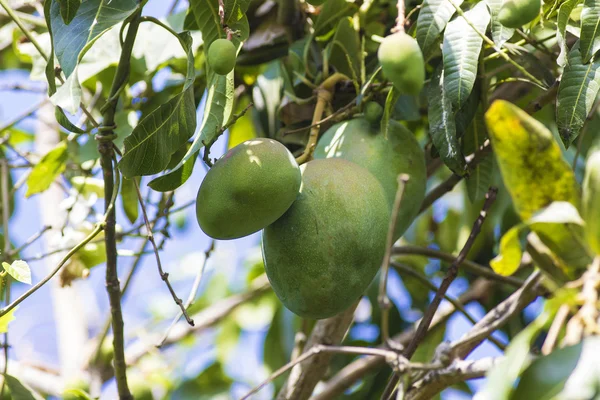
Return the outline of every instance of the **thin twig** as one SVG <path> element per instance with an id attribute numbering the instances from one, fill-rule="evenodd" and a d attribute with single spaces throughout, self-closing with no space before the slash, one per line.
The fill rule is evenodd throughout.
<path id="1" fill-rule="evenodd" d="M 107 101 L 101 109 L 103 117 L 103 124 L 106 128 L 98 132 L 95 137 L 98 141 L 98 147 L 103 174 L 105 199 L 109 199 L 118 194 L 120 181 L 119 171 L 116 167 L 115 147 L 113 141 L 116 135 L 114 131 L 116 110 L 119 98 L 119 94 L 126 83 L 130 74 L 130 65 L 133 48 L 141 20 L 141 15 L 144 2 L 142 2 L 134 12 L 129 22 L 126 38 L 122 44 L 121 55 L 112 82 L 109 96 Z M 112 318 L 114 362 L 115 377 L 119 400 L 129 400 L 133 398 L 128 385 L 124 348 L 124 325 L 121 306 L 121 290 L 118 276 L 116 238 L 116 215 L 113 208 L 109 209 L 106 202 L 107 212 L 105 235 L 106 270 L 105 280 Z M 94 119 L 90 116 L 90 122 Z"/>
<path id="2" fill-rule="evenodd" d="M 2 203 L 2 217 L 4 248 L 4 260 L 9 263 L 11 262 L 10 255 L 11 243 L 9 233 L 9 220 L 10 216 L 9 203 L 9 177 L 10 171 L 8 167 L 8 161 L 5 159 L 1 159 L 1 183 L 2 191 L 1 195 Z M 8 331 L 4 333 L 4 341 L 3 345 L 5 361 L 3 376 L 7 376 L 9 361 L 9 346 Z M 6 284 L 5 300 L 5 304 L 10 304 L 10 297 L 11 279 L 6 275 L 6 271 L 2 271 L 2 275 L 0 285 Z M 6 379 L 3 379 L 1 388 L 0 389 L 0 399 L 4 399 L 4 394 L 6 383 Z"/>
<path id="3" fill-rule="evenodd" d="M 0 317 L 4 316 L 19 304 L 39 289 L 51 279 L 64 265 L 73 255 L 87 244 L 103 230 L 105 225 L 105 221 L 97 223 L 94 230 L 85 238 L 68 252 L 54 269 L 48 275 L 18 298 L 11 303 L 0 310 Z"/>
<path id="4" fill-rule="evenodd" d="M 497 274 L 490 268 L 469 260 L 465 259 L 459 266 L 474 274 L 491 280 L 510 285 L 517 288 L 521 286 L 523 282 L 521 279 L 510 276 L 505 276 Z M 411 245 L 402 245 L 393 248 L 393 255 L 402 255 L 406 254 L 411 255 L 421 255 L 426 257 L 433 258 L 452 263 L 456 261 L 456 257 L 454 255 L 430 248 Z"/>
<path id="5" fill-rule="evenodd" d="M 254 105 L 251 101 L 240 113 L 232 115 L 228 122 L 222 127 L 212 140 L 206 143 L 203 140 L 202 142 L 205 148 L 204 154 L 203 156 L 203 160 L 207 166 L 212 167 L 214 163 L 211 161 L 209 156 L 211 147 L 221 135 L 241 118 L 245 115 L 248 110 Z"/>
<path id="6" fill-rule="evenodd" d="M 381 310 L 381 327 L 382 339 L 384 343 L 389 343 L 389 311 L 391 304 L 387 292 L 387 284 L 390 261 L 398 215 L 406 185 L 411 177 L 405 174 L 400 174 L 397 178 L 398 185 L 394 202 L 387 234 L 386 247 L 384 257 L 382 264 L 379 287 L 378 298 L 378 303 Z M 403 0 L 398 1 L 403 3 Z"/>
<path id="7" fill-rule="evenodd" d="M 405 4 L 404 0 L 397 0 L 397 12 L 398 14 L 396 20 L 395 26 L 392 30 L 392 32 L 404 32 L 405 30 Z"/>
<path id="8" fill-rule="evenodd" d="M 215 246 L 215 241 L 211 239 L 209 247 L 204 253 L 205 257 L 200 269 L 199 269 L 194 281 L 187 300 L 186 301 L 184 307 L 187 310 L 193 303 L 195 299 L 199 289 L 201 283 L 204 276 L 205 269 L 212 252 Z M 160 348 L 166 341 L 171 331 L 183 315 L 182 311 L 179 311 L 175 317 L 174 317 L 172 322 L 161 339 L 157 344 L 156 347 Z"/>
<path id="9" fill-rule="evenodd" d="M 320 125 L 316 125 L 322 118 L 323 113 L 327 104 L 329 104 L 333 98 L 333 92 L 337 83 L 348 78 L 344 75 L 339 73 L 335 73 L 324 81 L 317 90 L 317 103 L 314 110 L 312 123 L 313 127 L 311 128 L 308 140 L 304 151 L 296 160 L 298 164 L 302 164 L 311 160 L 317 141 L 320 129 Z"/>
<path id="10" fill-rule="evenodd" d="M 395 262 L 391 262 L 392 266 L 404 275 L 410 275 L 416 279 L 435 293 L 440 289 L 433 283 L 424 275 L 406 265 Z M 466 308 L 457 300 L 445 293 L 444 298 L 450 303 L 473 324 L 477 322 L 476 318 L 468 312 Z M 505 350 L 506 346 L 491 335 L 488 339 L 501 350 Z"/>
<path id="11" fill-rule="evenodd" d="M 468 238 L 455 261 L 450 266 L 435 296 L 427 310 L 419 326 L 413 339 L 406 349 L 404 355 L 410 360 L 420 342 L 427 331 L 432 318 L 440 304 L 443 297 L 450 285 L 457 276 L 459 266 L 466 258 L 485 221 L 489 209 L 495 200 L 497 193 L 497 188 L 491 187 L 486 195 L 485 201 L 481 211 L 474 223 L 470 234 Z"/>
<path id="12" fill-rule="evenodd" d="M 308 359 L 321 353 L 327 353 L 342 354 L 372 356 L 385 358 L 388 363 L 394 367 L 401 367 L 404 371 L 412 370 L 427 371 L 436 370 L 443 367 L 437 364 L 410 363 L 404 360 L 398 361 L 400 356 L 394 351 L 378 348 L 359 347 L 347 346 L 331 346 L 319 344 L 312 347 L 296 359 L 288 363 L 276 371 L 267 379 L 239 399 L 244 400 L 255 394 L 268 384 L 297 365 Z"/>
<path id="13" fill-rule="evenodd" d="M 551 325 L 548 331 L 548 333 L 541 348 L 541 352 L 543 355 L 547 355 L 551 353 L 554 348 L 561 330 L 569 314 L 570 310 L 568 305 L 564 304 L 559 307 L 559 308 Z"/>
<path id="14" fill-rule="evenodd" d="M 46 225 L 39 231 L 26 240 L 22 245 L 16 248 L 9 250 L 8 250 L 6 254 L 10 256 L 14 256 L 32 244 L 37 240 L 43 236 L 43 234 L 53 228 L 50 226 Z"/>
<path id="15" fill-rule="evenodd" d="M 487 192 L 485 201 L 478 217 L 474 223 L 471 232 L 459 254 L 455 261 L 451 264 L 439 288 L 419 324 L 415 334 L 403 353 L 406 358 L 410 360 L 420 343 L 424 338 L 428 330 L 432 320 L 440 304 L 450 285 L 458 275 L 459 266 L 466 257 L 476 239 L 487 216 L 487 212 L 495 200 L 497 193 L 496 187 L 491 187 Z M 390 398 L 393 394 L 393 390 L 398 377 L 394 375 L 389 382 L 388 387 L 389 390 L 384 391 L 383 398 Z"/>
<path id="16" fill-rule="evenodd" d="M 141 208 L 143 217 L 147 230 L 148 240 L 154 248 L 155 255 L 158 271 L 161 278 L 166 285 L 173 299 L 180 309 L 187 322 L 192 326 L 194 325 L 194 321 L 189 316 L 184 305 L 182 300 L 178 297 L 168 279 L 169 274 L 163 271 L 162 264 L 160 258 L 159 250 L 156 243 L 150 222 L 139 186 L 136 180 L 134 180 L 136 191 Z"/>

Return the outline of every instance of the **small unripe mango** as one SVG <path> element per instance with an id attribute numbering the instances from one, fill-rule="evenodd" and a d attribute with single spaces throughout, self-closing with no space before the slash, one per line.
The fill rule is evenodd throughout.
<path id="1" fill-rule="evenodd" d="M 378 50 L 378 58 L 381 65 L 383 73 L 387 79 L 389 79 L 396 89 L 402 93 L 416 96 L 420 93 L 424 85 L 425 77 L 425 66 L 423 56 L 420 48 L 416 40 L 409 35 L 403 32 L 399 32 L 385 37 Z"/>
<path id="2" fill-rule="evenodd" d="M 207 57 L 210 66 L 218 75 L 226 75 L 234 69 L 236 61 L 236 49 L 233 43 L 226 39 L 217 39 L 210 44 Z"/>
<path id="3" fill-rule="evenodd" d="M 532 21 L 540 14 L 541 2 L 540 0 L 506 0 L 502 5 L 498 14 L 498 21 L 504 26 L 511 28 L 518 28 Z"/>
<path id="4" fill-rule="evenodd" d="M 299 167 L 291 153 L 280 143 L 271 139 L 261 138 L 246 141 L 230 150 L 214 164 L 205 177 L 198 192 L 196 207 L 197 216 L 200 227 L 209 236 L 216 239 L 234 239 L 254 233 L 277 220 L 287 210 L 297 197 L 301 182 L 301 175 Z"/>
<path id="5" fill-rule="evenodd" d="M 288 211 L 278 220 L 264 229 L 262 247 L 266 273 L 277 296 L 288 309 L 302 317 L 319 319 L 331 317 L 352 305 L 364 292 L 378 271 L 384 255 L 389 216 L 383 188 L 376 178 L 364 168 L 343 159 L 312 160 L 301 166 L 303 182 L 300 194 Z"/>
<path id="6" fill-rule="evenodd" d="M 369 170 L 380 182 L 384 188 L 390 213 L 393 207 L 398 186 L 398 175 L 407 174 L 410 178 L 404 190 L 395 230 L 394 240 L 398 239 L 410 225 L 418 213 L 425 195 L 426 185 L 426 165 L 423 151 L 411 131 L 397 122 L 390 119 L 387 138 L 375 127 L 364 118 L 356 118 L 348 121 L 341 122 L 333 126 L 322 135 L 315 149 L 314 157 L 318 159 L 325 158 L 341 158 L 351 161 Z"/>
<path id="7" fill-rule="evenodd" d="M 383 114 L 383 107 L 376 102 L 372 101 L 365 104 L 364 111 L 364 116 L 367 121 L 374 125 L 379 125 L 381 121 L 381 118 Z"/>

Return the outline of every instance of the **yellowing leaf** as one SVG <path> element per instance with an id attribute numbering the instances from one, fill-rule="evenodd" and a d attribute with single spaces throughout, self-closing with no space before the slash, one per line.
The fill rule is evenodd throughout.
<path id="1" fill-rule="evenodd" d="M 0 318 L 0 333 L 5 333 L 8 331 L 8 327 L 9 323 L 13 321 L 15 318 L 14 314 L 18 308 L 17 306 L 10 311 L 1 317 Z"/>
<path id="2" fill-rule="evenodd" d="M 250 112 L 248 112 L 238 119 L 236 121 L 229 129 L 228 146 L 228 150 L 250 139 L 256 138 L 256 133 Z M 237 113 L 241 112 L 249 103 L 249 98 L 243 97 L 237 106 Z"/>
<path id="3" fill-rule="evenodd" d="M 523 252 L 521 246 L 519 235 L 524 226 L 523 224 L 519 224 L 505 233 L 501 239 L 499 253 L 495 258 L 490 261 L 490 265 L 496 273 L 506 276 L 511 275 L 516 272 L 520 264 Z"/>
<path id="4" fill-rule="evenodd" d="M 509 102 L 497 99 L 486 112 L 486 121 L 492 144 L 504 182 L 512 198 L 515 208 L 522 220 L 528 220 L 535 213 L 555 201 L 566 201 L 578 207 L 579 202 L 579 189 L 571 168 L 563 158 L 561 151 L 551 132 L 541 123 L 530 116 L 522 110 Z"/>
<path id="5" fill-rule="evenodd" d="M 67 143 L 63 141 L 60 143 L 43 157 L 33 169 L 27 180 L 28 189 L 26 195 L 26 197 L 42 192 L 48 189 L 52 183 L 66 168 L 66 162 L 68 158 Z"/>

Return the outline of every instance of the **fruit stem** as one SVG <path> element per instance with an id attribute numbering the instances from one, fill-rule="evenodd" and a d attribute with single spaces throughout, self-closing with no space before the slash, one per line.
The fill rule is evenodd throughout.
<path id="1" fill-rule="evenodd" d="M 405 31 L 405 4 L 404 0 L 397 0 L 397 8 L 398 14 L 396 20 L 396 24 L 394 28 L 392 30 L 393 33 L 400 32 L 404 33 Z"/>
<path id="2" fill-rule="evenodd" d="M 335 73 L 324 81 L 317 89 L 317 102 L 315 108 L 311 125 L 312 125 L 307 143 L 304 151 L 300 156 L 296 158 L 297 163 L 300 165 L 311 160 L 317 141 L 320 128 L 319 120 L 321 121 L 325 108 L 332 100 L 336 84 L 343 80 L 348 80 L 348 77 L 343 74 Z"/>

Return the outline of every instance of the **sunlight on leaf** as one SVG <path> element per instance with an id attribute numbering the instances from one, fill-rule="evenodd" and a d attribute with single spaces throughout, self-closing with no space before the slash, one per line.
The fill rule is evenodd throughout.
<path id="1" fill-rule="evenodd" d="M 67 143 L 63 141 L 60 143 L 43 157 L 33 168 L 27 180 L 28 189 L 27 190 L 26 197 L 42 192 L 48 189 L 60 174 L 65 170 L 68 157 Z"/>
<path id="2" fill-rule="evenodd" d="M 511 103 L 501 100 L 497 100 L 490 107 L 486 113 L 486 122 L 492 145 L 506 187 L 512 198 L 516 210 L 522 220 L 528 220 L 535 213 L 555 201 L 566 201 L 576 206 L 579 204 L 579 188 L 571 168 L 563 158 L 560 148 L 550 131 L 541 123 Z"/>
<path id="3" fill-rule="evenodd" d="M 2 262 L 2 266 L 7 273 L 16 280 L 27 284 L 31 284 L 31 273 L 29 265 L 25 261 L 19 260 L 15 260 L 10 264 L 6 262 Z"/>

